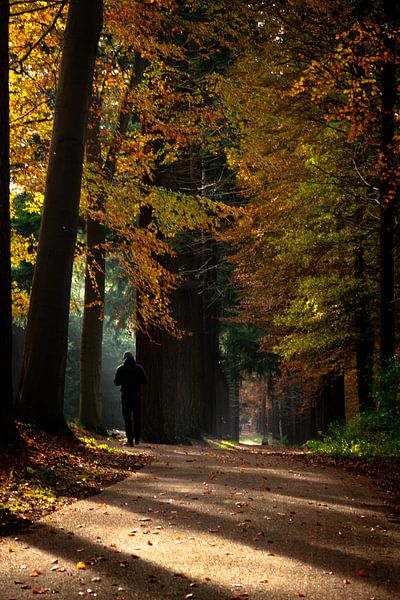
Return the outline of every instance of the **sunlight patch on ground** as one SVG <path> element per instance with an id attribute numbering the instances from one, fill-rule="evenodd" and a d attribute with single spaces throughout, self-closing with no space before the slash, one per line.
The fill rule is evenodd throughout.
<path id="1" fill-rule="evenodd" d="M 260 446 L 262 441 L 260 436 L 250 437 L 246 436 L 244 437 L 240 437 L 240 444 L 242 444 L 252 446 Z"/>

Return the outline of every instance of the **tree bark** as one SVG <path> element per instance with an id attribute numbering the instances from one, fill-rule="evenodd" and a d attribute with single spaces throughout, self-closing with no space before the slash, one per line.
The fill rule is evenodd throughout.
<path id="1" fill-rule="evenodd" d="M 202 299 L 199 290 L 198 280 L 192 275 L 186 275 L 185 282 L 171 295 L 171 304 L 172 312 L 180 328 L 190 334 L 177 341 L 172 335 L 158 331 L 151 331 L 151 339 L 143 333 L 138 334 L 136 342 L 138 361 L 145 366 L 149 381 L 143 391 L 143 438 L 149 441 L 161 443 L 172 443 L 200 437 L 204 430 L 204 415 L 203 394 L 204 388 Z M 157 174 L 157 184 L 174 191 L 179 190 L 183 181 L 185 186 L 193 185 L 190 157 L 160 170 Z M 190 274 L 194 273 L 198 265 L 198 258 L 191 249 L 187 248 L 186 238 L 185 251 L 178 249 L 176 258 L 171 261 L 170 270 Z M 142 211 L 140 226 L 147 227 L 151 220 L 151 211 Z M 139 315 L 140 319 L 140 294 L 138 299 Z"/>
<path id="2" fill-rule="evenodd" d="M 82 425 L 90 430 L 99 432 L 103 431 L 102 420 L 102 410 L 100 396 L 100 390 L 104 310 L 105 278 L 105 228 L 103 224 L 89 214 L 86 219 L 86 254 L 84 306 L 81 339 L 80 384 L 80 399 L 79 420 Z M 100 103 L 92 101 L 88 127 L 86 147 L 86 160 L 96 171 L 100 176 L 102 166 L 100 136 Z M 92 202 L 92 210 L 104 210 L 104 194 L 100 188 Z M 93 189 L 98 189 L 96 184 Z"/>
<path id="3" fill-rule="evenodd" d="M 12 368 L 12 311 L 11 288 L 10 237 L 10 208 L 9 191 L 10 175 L 9 152 L 10 143 L 9 122 L 9 61 L 8 57 L 9 5 L 9 0 L 0 0 L 0 296 L 1 300 L 0 323 L 0 374 L 2 390 L 0 404 L 0 445 L 15 440 L 16 433 L 13 415 Z"/>
<path id="4" fill-rule="evenodd" d="M 40 231 L 37 260 L 33 279 L 27 329 L 27 334 L 18 404 L 19 417 L 49 431 L 68 431 L 63 412 L 65 373 L 67 353 L 69 308 L 72 270 L 77 231 L 85 136 L 93 73 L 97 47 L 102 24 L 103 0 L 70 0 L 56 100 L 55 114 L 47 175 L 43 216 Z"/>
<path id="5" fill-rule="evenodd" d="M 86 237 L 87 253 L 85 279 L 85 295 L 81 342 L 80 412 L 79 420 L 89 430 L 100 431 L 104 429 L 102 422 L 102 409 L 100 391 L 102 354 L 103 324 L 105 305 L 105 278 L 106 260 L 104 247 L 106 240 L 106 230 L 104 224 L 93 218 L 89 215 L 86 220 Z M 102 165 L 100 138 L 100 115 L 101 107 L 100 102 L 93 102 L 88 131 L 87 151 L 86 156 L 87 162 L 92 163 L 107 183 L 112 181 L 117 170 L 117 161 L 123 139 L 127 133 L 133 110 L 133 104 L 130 93 L 142 82 L 146 61 L 137 53 L 126 95 L 122 102 L 119 114 L 118 125 L 104 165 Z M 106 193 L 100 185 L 99 191 L 92 204 L 92 209 L 103 211 L 106 198 Z"/>
<path id="6" fill-rule="evenodd" d="M 360 240 L 356 249 L 354 265 L 355 273 L 359 286 L 357 296 L 355 299 L 355 320 L 356 342 L 355 347 L 358 395 L 360 410 L 362 412 L 374 407 L 374 402 L 372 393 L 373 385 L 373 371 L 374 343 L 373 330 L 370 315 L 370 299 L 369 295 L 366 291 L 364 249 Z M 360 207 L 356 212 L 356 223 L 361 226 L 364 218 L 364 208 L 360 198 Z"/>
<path id="7" fill-rule="evenodd" d="M 397 197 L 395 154 L 394 145 L 397 91 L 396 62 L 396 42 L 390 33 L 397 23 L 396 13 L 397 15 L 396 3 L 391 0 L 384 0 L 383 5 L 385 19 L 383 37 L 383 44 L 387 57 L 383 66 L 381 90 L 382 94 L 381 138 L 380 153 L 381 168 L 380 179 L 380 320 L 380 347 L 383 371 L 395 352 L 394 259 L 394 237 Z"/>
<path id="8" fill-rule="evenodd" d="M 143 439 L 150 442 L 161 443 L 171 443 L 184 442 L 191 438 L 200 438 L 202 431 L 202 377 L 203 373 L 201 339 L 201 299 L 196 288 L 190 280 L 173 293 L 171 300 L 174 315 L 180 327 L 192 334 L 178 340 L 168 333 L 154 330 L 150 332 L 151 338 L 143 332 L 138 333 L 136 343 L 138 362 L 144 365 L 148 378 L 148 384 L 143 387 Z"/>
<path id="9" fill-rule="evenodd" d="M 239 396 L 240 386 L 240 382 L 237 378 L 229 382 L 229 391 L 230 413 L 230 438 L 235 441 L 239 442 L 240 434 L 240 427 L 239 423 L 240 419 L 240 401 Z"/>

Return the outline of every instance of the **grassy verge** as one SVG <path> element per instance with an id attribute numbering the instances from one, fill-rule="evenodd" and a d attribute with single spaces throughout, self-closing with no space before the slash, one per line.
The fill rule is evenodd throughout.
<path id="1" fill-rule="evenodd" d="M 0 534 L 4 534 L 41 517 L 45 514 L 58 509 L 65 504 L 100 492 L 105 487 L 126 477 L 131 473 L 140 469 L 151 460 L 150 455 L 138 450 L 131 452 L 112 447 L 103 439 L 96 439 L 85 431 L 74 428 L 74 436 L 68 437 L 50 435 L 26 425 L 18 425 L 21 441 L 17 447 L 0 449 Z"/>

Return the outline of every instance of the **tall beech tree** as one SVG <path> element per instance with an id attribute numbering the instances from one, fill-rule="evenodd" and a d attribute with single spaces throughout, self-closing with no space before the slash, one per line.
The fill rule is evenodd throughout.
<path id="1" fill-rule="evenodd" d="M 0 297 L 1 301 L 0 324 L 0 370 L 2 385 L 2 391 L 0 403 L 0 444 L 6 443 L 15 439 L 15 427 L 13 417 L 12 365 L 12 318 L 11 295 L 10 230 L 10 209 L 9 192 L 10 174 L 9 151 L 10 146 L 9 131 L 9 53 L 8 46 L 9 34 L 9 0 L 0 0 Z"/>
<path id="2" fill-rule="evenodd" d="M 63 413 L 63 400 L 67 351 L 69 307 L 72 269 L 77 231 L 85 137 L 95 58 L 102 25 L 103 5 L 102 0 L 71 0 L 69 5 L 56 98 L 53 131 L 47 173 L 44 207 L 40 233 L 37 259 L 33 280 L 26 335 L 26 342 L 18 404 L 19 417 L 49 431 L 67 431 L 67 427 Z"/>
<path id="3" fill-rule="evenodd" d="M 137 352 L 139 359 L 147 368 L 150 381 L 144 390 L 143 433 L 145 440 L 171 443 L 192 437 L 199 437 L 203 431 L 216 432 L 219 384 L 222 377 L 219 367 L 218 340 L 218 324 L 219 308 L 217 300 L 216 277 L 218 258 L 214 243 L 210 239 L 205 227 L 202 232 L 200 224 L 194 234 L 177 236 L 173 243 L 177 258 L 171 262 L 173 270 L 182 275 L 182 283 L 171 297 L 172 312 L 179 326 L 187 333 L 179 340 L 165 332 L 152 330 L 149 337 L 140 332 L 137 341 Z M 247 41 L 252 21 L 243 3 L 200 3 L 196 5 L 181 3 L 181 11 L 192 23 L 192 29 L 182 29 L 177 36 L 184 54 L 181 60 L 172 64 L 181 71 L 181 76 L 172 79 L 172 88 L 186 94 L 176 106 L 171 120 L 191 114 L 185 130 L 190 132 L 203 115 L 203 123 L 197 135 L 190 135 L 186 149 L 182 148 L 168 164 L 162 164 L 155 176 L 162 186 L 171 193 L 198 196 L 204 204 L 208 197 L 217 199 L 227 173 L 223 147 L 227 142 L 227 128 L 216 88 L 219 74 L 225 71 L 236 52 L 240 52 Z"/>
<path id="4" fill-rule="evenodd" d="M 79 417 L 80 422 L 92 431 L 102 429 L 102 411 L 100 397 L 100 386 L 104 309 L 105 305 L 106 229 L 104 222 L 94 217 L 98 211 L 104 213 L 108 187 L 116 173 L 119 153 L 131 119 L 133 108 L 132 92 L 142 81 L 146 61 L 137 53 L 134 57 L 128 84 L 120 105 L 117 126 L 107 152 L 106 160 L 103 165 L 100 129 L 101 106 L 99 98 L 93 98 L 89 122 L 86 156 L 87 165 L 94 169 L 97 176 L 94 180 L 94 184 L 90 189 L 90 210 L 86 218 L 86 260 L 84 310 L 83 316 L 81 344 L 80 412 Z"/>

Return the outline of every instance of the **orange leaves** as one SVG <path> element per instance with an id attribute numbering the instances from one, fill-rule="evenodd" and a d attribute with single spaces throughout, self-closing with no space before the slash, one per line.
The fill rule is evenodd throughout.
<path id="1" fill-rule="evenodd" d="M 12 282 L 12 305 L 13 317 L 17 322 L 22 319 L 24 319 L 27 315 L 29 307 L 29 297 L 28 293 L 24 290 L 20 289 L 16 282 Z"/>
<path id="2" fill-rule="evenodd" d="M 311 61 L 297 81 L 293 84 L 292 91 L 293 96 L 302 94 L 309 98 L 311 102 L 323 106 L 325 113 L 324 118 L 329 122 L 345 120 L 349 125 L 349 137 L 351 141 L 367 136 L 369 142 L 378 143 L 370 135 L 370 131 L 376 130 L 379 126 L 380 110 L 379 101 L 380 71 L 385 60 L 384 49 L 382 42 L 382 33 L 378 25 L 370 21 L 362 25 L 357 21 L 349 22 L 347 29 L 336 34 L 336 44 L 333 50 L 328 49 L 320 59 Z"/>
<path id="3" fill-rule="evenodd" d="M 34 569 L 30 574 L 31 577 L 37 577 L 41 575 L 42 573 L 43 572 L 36 569 Z"/>

